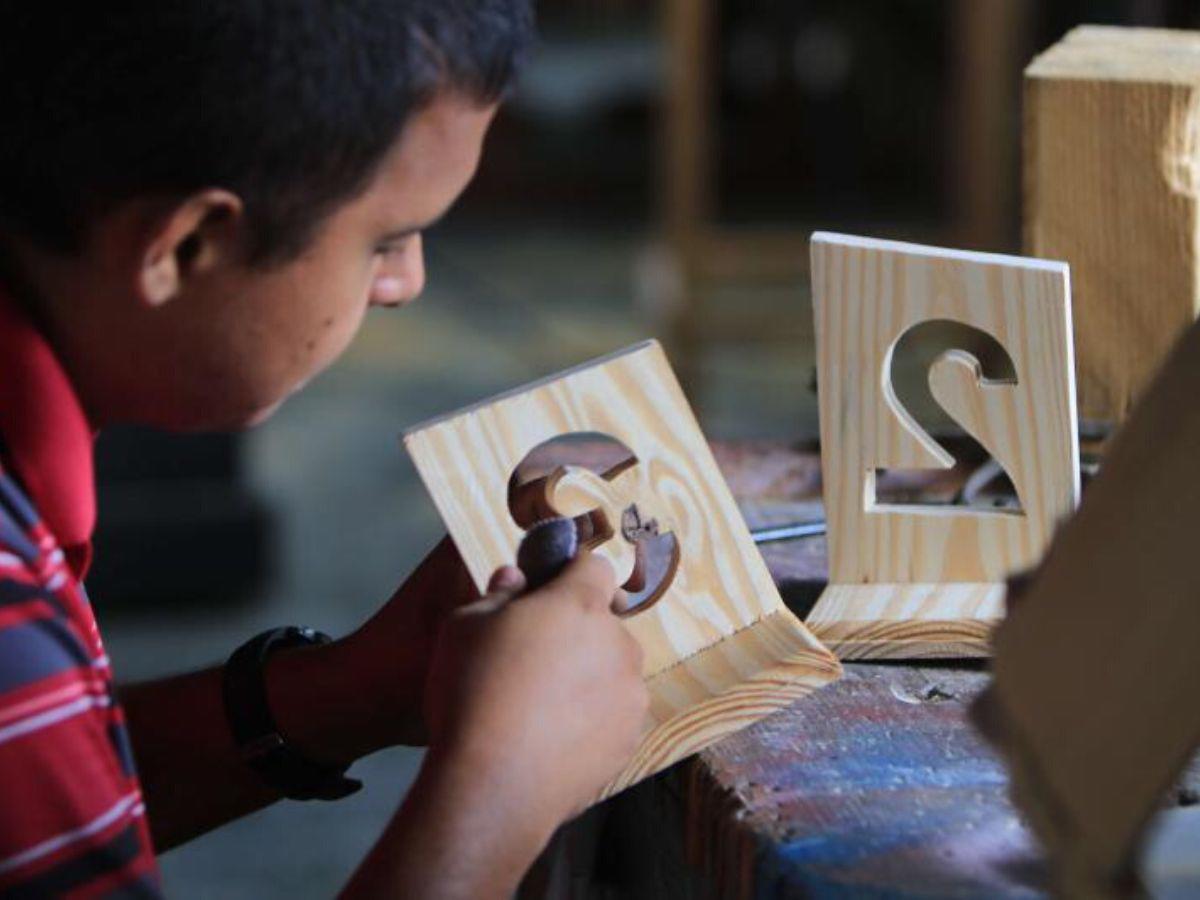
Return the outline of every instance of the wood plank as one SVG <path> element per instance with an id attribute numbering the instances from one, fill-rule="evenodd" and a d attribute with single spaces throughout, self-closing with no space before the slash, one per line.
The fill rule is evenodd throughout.
<path id="1" fill-rule="evenodd" d="M 1174 342 L 1200 310 L 1200 32 L 1086 26 L 1076 29 L 1040 56 L 1026 69 L 1024 142 L 1025 250 L 1032 255 L 1066 260 L 1072 268 L 1080 413 L 1087 419 L 1122 421 L 1159 367 Z"/>
<path id="2" fill-rule="evenodd" d="M 493 570 L 512 561 L 524 532 L 509 505 L 510 478 L 550 442 L 565 435 L 587 433 L 608 436 L 628 449 L 636 464 L 621 469 L 618 481 L 607 482 L 578 467 L 558 480 L 572 489 L 561 496 L 552 489 L 546 502 L 562 515 L 573 515 L 592 502 L 612 523 L 625 503 L 654 511 L 662 532 L 674 536 L 681 552 L 674 578 L 658 602 L 623 620 L 644 650 L 644 671 L 654 700 L 644 748 L 612 790 L 659 769 L 725 733 L 838 677 L 837 662 L 785 607 L 658 343 L 648 342 L 419 426 L 405 434 L 405 443 L 477 586 L 482 590 Z M 623 576 L 630 566 L 628 543 L 618 530 L 593 551 L 610 559 Z"/>
<path id="3" fill-rule="evenodd" d="M 1200 658 L 1195 645 L 1200 629 L 1200 567 L 1196 563 L 1196 538 L 1200 530 L 1200 417 L 1195 406 L 1200 393 L 1200 325 L 1193 325 L 1116 438 L 1078 513 L 1060 532 L 1032 583 L 1014 599 L 1012 611 L 997 632 L 993 701 L 980 712 L 1012 762 L 1016 793 L 1056 860 L 1063 893 L 1084 896 L 1121 895 L 1144 829 L 1200 739 Z"/>
<path id="4" fill-rule="evenodd" d="M 896 658 L 987 651 L 979 637 L 998 615 L 997 588 L 918 591 L 925 602 L 911 603 L 914 585 L 1000 585 L 1008 574 L 1038 562 L 1059 522 L 1074 510 L 1079 494 L 1068 275 L 1064 264 L 820 233 L 813 236 L 813 286 L 825 502 L 829 523 L 830 587 L 807 621 L 842 656 L 862 652 Z M 880 502 L 875 493 L 879 470 L 950 469 L 955 459 L 923 429 L 898 400 L 891 382 L 892 352 L 905 333 L 930 320 L 959 322 L 995 339 L 1011 359 L 1016 382 L 986 378 L 976 357 L 964 350 L 949 350 L 935 361 L 928 376 L 934 399 L 999 461 L 1015 487 L 1021 510 Z"/>
<path id="5" fill-rule="evenodd" d="M 620 896 L 639 898 L 763 898 L 843 898 L 986 897 L 1029 898 L 1045 896 L 1044 869 L 1036 841 L 1008 799 L 1005 766 L 969 724 L 967 707 L 989 679 L 984 672 L 963 667 L 923 668 L 849 663 L 844 679 L 706 749 L 696 758 L 616 799 L 602 840 L 615 870 L 624 874 Z"/>

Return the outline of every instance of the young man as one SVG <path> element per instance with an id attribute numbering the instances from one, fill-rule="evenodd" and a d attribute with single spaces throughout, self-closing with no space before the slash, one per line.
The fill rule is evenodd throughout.
<path id="1" fill-rule="evenodd" d="M 558 823 L 580 811 L 632 753 L 647 708 L 638 648 L 608 609 L 616 586 L 605 562 L 581 557 L 550 585 L 524 595 L 520 571 L 501 569 L 485 598 L 477 599 L 451 546 L 441 545 L 376 616 L 351 635 L 330 643 L 302 629 L 279 630 L 249 641 L 222 667 L 117 691 L 82 587 L 95 511 L 90 453 L 94 432 L 113 422 L 136 422 L 174 429 L 243 427 L 260 421 L 345 349 L 370 305 L 404 306 L 422 289 L 421 231 L 448 209 L 473 175 L 488 125 L 531 38 L 531 12 L 524 0 L 144 0 L 72 7 L 0 1 L 0 70 L 5 124 L 0 149 L 0 895 L 158 896 L 151 842 L 161 851 L 284 796 L 331 799 L 355 789 L 343 773 L 352 760 L 389 744 L 428 740 L 429 750 L 417 782 L 346 890 L 349 896 L 507 897 Z"/>

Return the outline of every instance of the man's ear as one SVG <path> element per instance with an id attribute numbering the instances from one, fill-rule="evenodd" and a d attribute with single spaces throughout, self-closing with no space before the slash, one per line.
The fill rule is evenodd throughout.
<path id="1" fill-rule="evenodd" d="M 195 193 L 169 207 L 160 215 L 156 216 L 145 234 L 136 277 L 136 288 L 142 301 L 152 306 L 161 306 L 179 295 L 187 279 L 205 272 L 234 253 L 233 226 L 242 214 L 243 206 L 239 197 L 224 189 L 212 188 Z"/>

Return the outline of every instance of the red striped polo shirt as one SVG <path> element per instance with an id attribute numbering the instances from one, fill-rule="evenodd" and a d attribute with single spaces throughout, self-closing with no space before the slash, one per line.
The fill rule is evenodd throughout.
<path id="1" fill-rule="evenodd" d="M 160 897 L 159 880 L 123 715 L 115 697 L 111 669 L 81 581 L 90 557 L 90 539 L 95 516 L 91 429 L 67 377 L 48 344 L 8 296 L 0 290 L 0 897 Z"/>

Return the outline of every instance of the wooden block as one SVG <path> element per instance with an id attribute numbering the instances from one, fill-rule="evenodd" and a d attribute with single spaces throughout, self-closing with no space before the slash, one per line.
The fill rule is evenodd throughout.
<path id="1" fill-rule="evenodd" d="M 633 461 L 595 473 L 577 466 L 559 467 L 543 485 L 550 510 L 569 517 L 596 510 L 610 525 L 612 536 L 595 548 L 625 578 L 632 565 L 630 546 L 616 522 L 634 505 L 643 516 L 653 513 L 661 532 L 675 537 L 679 562 L 662 596 L 623 621 L 645 650 L 644 674 L 652 693 L 652 707 L 644 743 L 630 767 L 605 792 L 610 793 L 663 768 L 712 741 L 840 676 L 838 662 L 784 606 L 658 342 L 647 342 L 417 427 L 406 433 L 405 443 L 479 589 L 497 567 L 514 561 L 529 513 L 515 515 L 509 504 L 511 478 L 531 454 L 563 435 L 594 433 L 614 439 L 628 448 Z"/>
<path id="2" fill-rule="evenodd" d="M 994 691 L 980 715 L 1010 759 L 1015 793 L 1055 860 L 1060 896 L 1127 896 L 1127 877 L 1147 823 L 1200 739 L 1200 567 L 1197 563 L 1197 536 L 1200 532 L 1200 425 L 1200 326 L 1193 326 L 1118 434 L 1077 515 L 1060 531 L 1035 578 L 1018 596 L 995 637 Z"/>
<path id="3" fill-rule="evenodd" d="M 824 496 L 829 527 L 830 585 L 806 621 L 843 659 L 986 655 L 988 632 L 1001 613 L 1004 577 L 1038 561 L 1060 520 L 1074 510 L 1079 494 L 1078 455 L 1072 373 L 1069 274 L 1064 264 L 819 233 L 812 238 L 813 297 L 816 328 Z M 882 469 L 950 469 L 954 458 L 923 429 L 897 398 L 891 379 L 893 351 L 906 332 L 929 321 L 959 322 L 994 340 L 1011 361 L 1016 381 L 987 378 L 977 357 L 954 348 L 935 359 L 928 377 L 933 398 L 1003 466 L 1016 489 L 1020 510 L 889 503 L 876 499 L 876 475 Z"/>
<path id="4" fill-rule="evenodd" d="M 1084 419 L 1122 421 L 1172 345 L 1200 310 L 1200 32 L 1087 26 L 1075 29 L 1026 69 L 1024 138 L 1025 248 L 1030 255 L 1068 261 L 1073 277 L 1079 408 Z"/>

